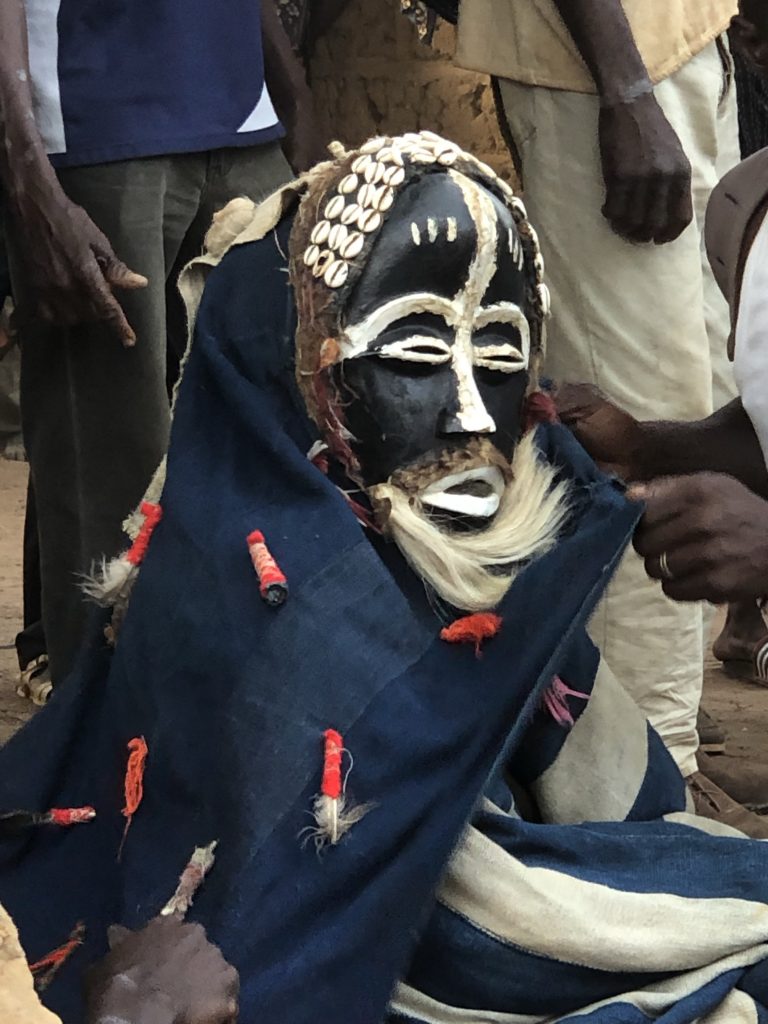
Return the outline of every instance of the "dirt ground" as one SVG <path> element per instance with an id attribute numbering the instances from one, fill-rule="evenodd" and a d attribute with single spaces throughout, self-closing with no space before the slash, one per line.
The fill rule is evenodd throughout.
<path id="1" fill-rule="evenodd" d="M 0 745 L 29 717 L 31 704 L 15 695 L 15 688 L 18 672 L 13 639 L 21 627 L 22 617 L 22 541 L 27 470 L 26 464 L 0 459 Z"/>
<path id="2" fill-rule="evenodd" d="M 768 803 L 768 689 L 726 676 L 711 657 L 706 662 L 704 703 L 709 711 L 728 731 L 727 754 L 709 759 L 707 770 L 716 781 L 750 803 Z M 0 459 L 0 743 L 4 743 L 31 714 L 31 705 L 15 695 L 17 668 L 13 640 L 21 625 L 22 607 L 22 537 L 27 469 L 25 464 Z"/>

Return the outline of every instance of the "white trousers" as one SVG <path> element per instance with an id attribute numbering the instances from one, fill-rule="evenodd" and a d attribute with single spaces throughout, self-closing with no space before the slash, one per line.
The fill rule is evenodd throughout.
<path id="1" fill-rule="evenodd" d="M 500 83 L 506 117 L 519 152 L 526 205 L 541 242 L 552 300 L 545 373 L 560 381 L 595 383 L 611 399 L 640 419 L 699 419 L 732 398 L 735 390 L 726 352 L 728 309 L 710 272 L 703 246 L 704 215 L 710 192 L 721 176 L 739 160 L 735 90 L 729 53 L 715 42 L 654 89 L 656 97 L 678 135 L 692 166 L 694 221 L 678 239 L 664 246 L 630 244 L 614 233 L 602 215 L 604 187 L 598 147 L 598 97 L 528 86 L 504 80 Z M 641 560 L 631 551 L 625 558 L 589 628 L 608 665 L 656 726 L 685 775 L 696 770 L 696 719 L 703 678 L 704 625 L 702 605 L 673 604 L 645 574 Z"/>

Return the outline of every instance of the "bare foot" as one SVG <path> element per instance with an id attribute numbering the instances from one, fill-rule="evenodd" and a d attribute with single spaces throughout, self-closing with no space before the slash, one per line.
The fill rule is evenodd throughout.
<path id="1" fill-rule="evenodd" d="M 733 661 L 752 661 L 756 646 L 768 637 L 768 631 L 760 609 L 754 601 L 733 603 L 729 605 L 725 626 L 713 645 L 713 655 L 722 662 Z"/>

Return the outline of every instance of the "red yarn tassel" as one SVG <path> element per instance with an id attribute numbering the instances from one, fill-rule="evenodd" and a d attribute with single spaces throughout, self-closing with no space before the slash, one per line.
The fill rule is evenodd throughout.
<path id="1" fill-rule="evenodd" d="M 253 565 L 259 580 L 261 596 L 269 606 L 276 607 L 282 605 L 288 596 L 288 587 L 287 580 L 268 548 L 261 530 L 254 530 L 247 536 L 247 544 Z"/>
<path id="2" fill-rule="evenodd" d="M 142 526 L 131 547 L 125 555 L 125 559 L 132 565 L 136 566 L 140 565 L 144 558 L 152 535 L 163 514 L 163 510 L 159 504 L 143 501 L 139 507 L 144 519 Z"/>
<path id="3" fill-rule="evenodd" d="M 337 730 L 328 729 L 323 733 L 324 745 L 323 767 L 320 793 L 315 799 L 313 809 L 315 826 L 302 831 L 314 840 L 316 848 L 319 852 L 327 844 L 336 845 L 356 823 L 362 819 L 371 808 L 371 804 L 355 805 L 348 800 L 345 791 L 346 778 L 342 772 L 342 759 L 346 752 L 350 762 L 347 777 L 351 768 L 351 756 L 345 751 L 343 737 Z"/>
<path id="4" fill-rule="evenodd" d="M 38 992 L 44 991 L 48 986 L 61 966 L 66 962 L 75 950 L 83 943 L 85 932 L 85 926 L 83 922 L 78 922 L 66 942 L 37 961 L 29 965 L 30 972 L 35 976 L 35 987 Z"/>
<path id="5" fill-rule="evenodd" d="M 62 827 L 67 827 L 91 821 L 97 815 L 93 807 L 86 807 L 62 809 L 54 808 L 46 812 L 14 811 L 8 813 L 0 814 L 0 839 L 18 835 L 32 828 L 50 825 Z"/>
<path id="6" fill-rule="evenodd" d="M 340 798 L 342 791 L 342 782 L 341 767 L 343 747 L 343 740 L 340 734 L 335 730 L 329 729 L 324 732 L 324 762 L 321 789 L 321 794 L 335 800 Z"/>
<path id="7" fill-rule="evenodd" d="M 480 612 L 456 620 L 451 624 L 441 630 L 440 637 L 445 641 L 451 643 L 474 643 L 477 658 L 481 656 L 481 646 L 484 640 L 493 638 L 500 630 L 502 623 L 502 619 L 499 615 L 489 612 Z"/>
<path id="8" fill-rule="evenodd" d="M 124 782 L 125 805 L 121 812 L 126 819 L 125 826 L 118 854 L 118 860 L 120 858 L 125 840 L 134 815 L 138 809 L 143 799 L 143 782 L 148 752 L 148 748 L 144 737 L 135 737 L 129 741 L 127 746 L 129 753 Z"/>
<path id="9" fill-rule="evenodd" d="M 61 808 L 53 808 L 47 812 L 46 816 L 51 824 L 62 827 L 67 827 L 88 822 L 92 820 L 96 817 L 96 812 L 94 808 L 90 806 L 83 806 L 85 807 L 60 809 Z"/>

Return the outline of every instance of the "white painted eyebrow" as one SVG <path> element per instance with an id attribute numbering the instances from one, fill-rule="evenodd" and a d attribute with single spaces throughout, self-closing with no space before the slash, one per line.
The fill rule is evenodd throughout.
<path id="1" fill-rule="evenodd" d="M 380 306 L 361 321 L 346 327 L 341 342 L 342 358 L 349 359 L 366 353 L 370 344 L 392 324 L 410 315 L 425 313 L 430 313 L 442 317 L 448 326 L 455 326 L 456 312 L 453 300 L 448 298 L 425 292 L 419 292 L 396 297 Z"/>
<path id="2" fill-rule="evenodd" d="M 420 292 L 397 297 L 383 304 L 358 323 L 347 326 L 341 340 L 341 358 L 350 359 L 365 354 L 372 342 L 394 323 L 410 315 L 429 313 L 443 318 L 447 326 L 455 328 L 463 316 L 459 297 L 452 299 L 425 292 Z M 479 329 L 492 323 L 504 323 L 514 325 L 520 333 L 526 361 L 530 354 L 530 328 L 523 311 L 515 303 L 498 303 L 476 310 L 473 317 L 473 328 Z"/>

